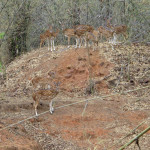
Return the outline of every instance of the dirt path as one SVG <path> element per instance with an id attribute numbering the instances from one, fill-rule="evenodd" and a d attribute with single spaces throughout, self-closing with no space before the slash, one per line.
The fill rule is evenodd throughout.
<path id="1" fill-rule="evenodd" d="M 8 148 L 13 146 L 19 149 L 22 147 L 28 149 L 36 149 L 40 145 L 45 149 L 64 149 L 70 147 L 70 149 L 85 149 L 90 148 L 105 149 L 103 148 L 109 149 L 109 147 L 120 139 L 125 136 L 141 122 L 145 119 L 150 115 L 149 110 L 144 110 L 134 109 L 135 106 L 129 107 L 128 105 L 133 99 L 129 97 L 123 96 L 115 96 L 108 99 L 101 100 L 101 99 L 89 102 L 85 112 L 83 116 L 82 115 L 85 104 L 86 103 L 82 103 L 64 108 L 56 110 L 52 116 L 48 113 L 35 119 L 31 119 L 21 124 L 15 126 L 8 130 L 1 131 L 1 140 L 0 147 L 5 146 L 5 143 L 9 143 Z M 1 128 L 5 126 L 29 117 L 34 114 L 31 102 L 25 97 L 21 100 L 18 98 L 16 98 L 14 103 L 11 97 L 7 102 L 1 100 L 1 105 L 4 105 L 1 108 L 1 120 L 0 124 Z M 83 99 L 76 98 L 66 100 L 62 100 L 67 98 L 66 97 L 58 96 L 55 100 L 55 107 L 81 100 Z M 149 143 L 150 133 L 149 131 L 140 141 L 141 144 L 144 149 L 150 147 Z M 47 102 L 42 102 L 38 109 L 39 113 L 47 111 L 49 106 Z M 148 120 L 144 125 L 137 130 L 136 133 L 131 136 L 132 137 L 146 128 L 150 122 Z M 121 146 L 121 142 L 113 148 L 115 150 L 117 146 Z M 130 139 L 128 138 L 122 141 L 124 143 Z M 132 149 L 133 146 L 129 147 Z"/>

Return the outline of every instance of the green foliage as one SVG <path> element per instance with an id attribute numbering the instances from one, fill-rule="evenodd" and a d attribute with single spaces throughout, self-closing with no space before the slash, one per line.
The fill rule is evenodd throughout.
<path id="1" fill-rule="evenodd" d="M 4 39 L 3 38 L 5 34 L 3 31 L 1 34 L 0 32 L 0 39 Z"/>
<path id="2" fill-rule="evenodd" d="M 6 36 L 7 35 L 4 40 L 3 40 L 1 44 L 3 47 L 1 46 L 1 51 L 0 58 L 3 64 L 4 63 L 6 62 L 3 62 L 4 58 L 6 58 L 6 52 L 8 59 L 7 57 L 8 62 L 12 61 L 16 56 L 20 55 L 25 52 L 27 51 L 27 38 L 28 26 L 30 22 L 30 15 L 29 11 L 30 7 L 30 1 L 21 1 L 17 0 L 17 5 L 13 6 L 18 8 L 16 9 L 18 10 L 16 14 L 14 14 L 15 16 L 11 24 L 8 23 L 7 25 L 8 25 L 6 30 L 2 28 L 0 30 L 5 31 Z M 0 35 L 0 39 L 3 38 L 4 34 L 5 33 L 1 33 Z M 11 10 L 8 10 L 8 13 L 11 13 Z M 4 15 L 5 17 L 8 15 Z M 10 15 L 8 16 L 10 17 Z M 8 19 L 10 20 L 12 19 Z M 11 4 L 11 1 L 10 2 Z"/>
<path id="3" fill-rule="evenodd" d="M 0 72 L 2 72 L 2 65 L 0 61 Z"/>

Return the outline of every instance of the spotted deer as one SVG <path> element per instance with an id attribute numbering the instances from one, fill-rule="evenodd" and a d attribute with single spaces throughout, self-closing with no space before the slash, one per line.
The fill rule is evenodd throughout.
<path id="1" fill-rule="evenodd" d="M 40 49 L 42 45 L 47 39 L 48 43 L 48 52 L 49 50 L 49 41 L 51 41 L 51 51 L 55 50 L 54 40 L 57 36 L 59 32 L 59 30 L 58 28 L 56 32 L 55 33 L 52 29 L 52 25 L 51 27 L 50 25 L 49 30 L 47 30 L 42 34 L 40 36 L 40 41 L 41 39 L 40 45 Z"/>
<path id="2" fill-rule="evenodd" d="M 34 101 L 34 107 L 36 116 L 38 116 L 37 109 L 38 105 L 40 100 L 45 100 L 44 97 L 45 99 L 50 101 L 49 106 L 50 107 L 49 110 L 51 114 L 54 112 L 53 103 L 53 99 L 58 95 L 59 91 L 59 86 L 60 82 L 57 80 L 53 78 L 55 78 L 55 74 L 52 73 L 54 72 L 49 72 L 49 77 L 39 77 L 37 76 L 31 80 L 32 84 L 34 91 L 33 89 L 32 97 Z"/>
<path id="3" fill-rule="evenodd" d="M 75 27 L 74 25 L 75 32 L 76 38 L 77 36 L 76 41 L 76 49 L 79 45 L 79 49 L 81 47 L 83 39 L 85 40 L 85 48 L 87 43 L 86 40 L 86 33 L 89 32 L 93 32 L 94 28 L 92 26 L 88 25 L 76 25 Z"/>
<path id="4" fill-rule="evenodd" d="M 34 107 L 36 116 L 38 116 L 37 109 L 40 99 L 41 101 L 43 97 L 45 97 L 47 98 L 45 99 L 50 101 L 49 106 L 49 110 L 51 114 L 54 112 L 53 103 L 53 99 L 57 96 L 59 92 L 57 88 L 52 88 L 48 89 L 40 89 L 34 92 L 33 91 L 32 97 L 34 101 Z"/>
<path id="5" fill-rule="evenodd" d="M 112 43 L 116 42 L 112 39 L 116 39 L 116 35 L 114 31 L 114 30 L 109 29 L 102 26 L 101 25 L 98 29 L 101 39 L 102 41 L 102 37 L 104 37 L 110 42 L 108 43 L 114 42 Z"/>
<path id="6" fill-rule="evenodd" d="M 107 27 L 108 27 L 114 31 L 116 35 L 122 34 L 124 36 L 124 40 L 127 40 L 128 36 L 127 31 L 127 26 L 125 25 L 117 25 L 115 26 L 111 25 L 110 21 L 113 19 L 108 19 L 107 22 Z"/>
<path id="7" fill-rule="evenodd" d="M 93 51 L 97 45 L 98 48 L 99 36 L 99 32 L 97 30 L 93 30 L 93 32 L 87 32 L 86 35 L 87 47 L 88 45 L 91 40 L 93 47 Z"/>
<path id="8" fill-rule="evenodd" d="M 68 29 L 63 30 L 63 34 L 68 38 L 68 48 L 70 44 L 70 40 L 73 36 L 74 37 L 76 38 L 75 33 L 75 29 L 70 29 L 66 28 Z"/>

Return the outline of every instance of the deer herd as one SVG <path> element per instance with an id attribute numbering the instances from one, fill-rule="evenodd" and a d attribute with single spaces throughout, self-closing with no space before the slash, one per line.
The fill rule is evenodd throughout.
<path id="1" fill-rule="evenodd" d="M 70 42 L 71 38 L 75 38 L 76 42 L 75 48 L 79 48 L 83 45 L 83 41 L 85 43 L 85 47 L 87 47 L 90 42 L 92 43 L 93 47 L 94 50 L 97 45 L 98 47 L 99 40 L 102 40 L 102 38 L 105 38 L 110 44 L 115 45 L 117 42 L 117 36 L 120 34 L 124 36 L 124 39 L 127 39 L 127 26 L 125 25 L 112 26 L 110 22 L 112 20 L 110 19 L 107 20 L 107 25 L 106 27 L 102 26 L 98 27 L 100 28 L 95 29 L 90 25 L 82 25 L 84 24 L 73 26 L 73 28 L 68 28 L 63 30 L 62 32 L 64 35 L 64 36 L 68 38 L 68 49 L 70 46 Z M 48 51 L 49 49 L 49 43 L 51 43 L 51 51 L 55 50 L 54 40 L 57 36 L 59 32 L 59 30 L 58 28 L 56 32 L 54 32 L 51 25 L 48 30 L 47 30 L 42 34 L 40 36 L 40 41 L 41 39 L 40 46 L 41 47 L 43 43 L 47 40 L 48 42 Z"/>
<path id="2" fill-rule="evenodd" d="M 104 37 L 109 43 L 114 44 L 116 44 L 117 40 L 117 35 L 122 34 L 126 40 L 127 38 L 127 27 L 126 25 L 112 26 L 109 19 L 108 21 L 107 19 L 107 27 L 100 26 L 96 31 L 92 26 L 88 25 L 77 25 L 72 28 L 68 28 L 63 30 L 62 33 L 63 31 L 64 36 L 68 38 L 68 47 L 70 47 L 70 40 L 71 38 L 75 38 L 76 42 L 75 48 L 80 48 L 83 44 L 84 41 L 85 47 L 88 47 L 88 45 L 91 41 L 94 49 L 97 45 L 98 47 L 99 39 L 103 40 L 101 39 Z M 54 79 L 56 79 L 54 72 L 49 72 L 47 77 L 41 78 L 43 77 L 34 77 L 31 82 L 32 82 L 32 84 L 34 91 L 32 94 L 32 97 L 34 101 L 34 105 L 35 111 L 36 116 L 38 116 L 37 109 L 40 99 L 42 99 L 45 97 L 49 99 L 50 100 L 49 107 L 50 107 L 49 110 L 51 114 L 54 112 L 54 109 L 52 105 L 53 103 L 53 98 L 55 98 L 59 93 L 58 86 L 59 88 L 59 82 L 56 80 L 55 82 Z M 48 50 L 50 50 L 49 47 L 50 42 L 51 44 L 51 51 L 55 50 L 54 40 L 57 36 L 59 32 L 58 28 L 54 33 L 52 26 L 50 26 L 48 30 L 47 30 L 42 34 L 40 36 L 40 48 L 47 39 L 48 43 Z M 51 86 L 51 83 L 48 83 L 49 81 L 54 83 L 54 86 Z"/>

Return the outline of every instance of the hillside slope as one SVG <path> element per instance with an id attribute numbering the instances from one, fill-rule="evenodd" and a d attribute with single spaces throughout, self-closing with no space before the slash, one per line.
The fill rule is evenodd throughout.
<path id="1" fill-rule="evenodd" d="M 45 48 L 30 52 L 26 54 L 25 54 L 18 58 L 10 64 L 9 65 L 7 69 L 8 78 L 8 82 L 6 82 L 7 86 L 7 90 L 9 90 L 9 92 L 15 94 L 13 95 L 31 94 L 32 88 L 30 83 L 32 79 L 36 76 L 39 76 L 47 79 L 49 72 L 54 71 L 57 76 L 60 82 L 60 87 L 63 91 L 72 92 L 79 92 L 79 91 L 83 93 L 88 86 L 89 76 L 89 67 L 87 54 L 87 50 L 83 48 L 79 49 L 70 49 L 66 51 L 57 51 L 56 53 L 52 53 Z M 90 50 L 90 55 L 92 67 L 92 77 L 95 82 L 97 92 L 108 92 L 107 89 L 107 84 L 103 79 L 110 74 L 110 70 L 112 69 L 114 65 L 106 60 L 103 56 L 100 55 L 99 51 L 94 51 Z M 48 81 L 46 82 L 50 82 L 52 81 Z"/>
<path id="2" fill-rule="evenodd" d="M 8 125 L 13 124 L 19 121 L 30 117 L 34 115 L 33 102 L 31 95 L 33 90 L 31 83 L 31 80 L 36 76 L 43 77 L 49 83 L 54 82 L 49 80 L 50 72 L 55 72 L 57 80 L 61 83 L 60 88 L 62 92 L 54 100 L 54 105 L 55 111 L 52 116 L 48 113 L 41 115 L 37 118 L 27 120 L 8 129 L 2 130 L 0 133 L 0 149 L 3 148 L 4 150 L 13 149 L 21 150 L 23 149 L 38 150 L 45 149 L 43 150 L 56 149 L 60 150 L 65 149 L 77 150 L 84 149 L 109 149 L 116 150 L 122 145 L 126 143 L 138 133 L 142 132 L 150 124 L 150 120 L 146 119 L 150 116 L 149 105 L 150 107 L 150 88 L 141 89 L 127 94 L 122 94 L 122 91 L 131 90 L 139 88 L 148 87 L 150 82 L 150 69 L 149 52 L 150 50 L 148 46 L 130 45 L 116 45 L 113 51 L 109 45 L 104 43 L 95 51 L 90 50 L 90 55 L 92 67 L 92 77 L 95 84 L 95 91 L 94 95 L 87 95 L 87 90 L 89 78 L 89 69 L 88 65 L 87 52 L 85 48 L 77 49 L 72 48 L 65 51 L 63 47 L 57 47 L 58 51 L 54 53 L 47 51 L 47 48 L 38 49 L 30 52 L 19 57 L 7 66 L 7 79 L 1 82 L 0 94 L 0 129 L 1 129 Z M 140 138 L 140 143 L 141 149 L 148 149 L 150 146 L 150 131 Z M 43 113 L 49 109 L 49 105 L 47 101 L 40 101 L 40 105 L 38 107 L 38 113 Z M 118 141 L 127 135 L 132 130 L 144 120 L 146 122 L 139 128 L 137 129 L 135 133 L 118 143 Z M 135 144 L 132 144 L 128 149 L 130 150 L 135 149 Z M 90 101 L 84 103 L 88 99 L 93 99 Z M 82 100 L 84 100 L 83 103 L 77 103 Z M 69 105 L 72 103 L 76 103 L 75 105 Z M 68 97 L 69 94 L 73 97 Z M 66 105 L 69 107 L 62 107 Z"/>

